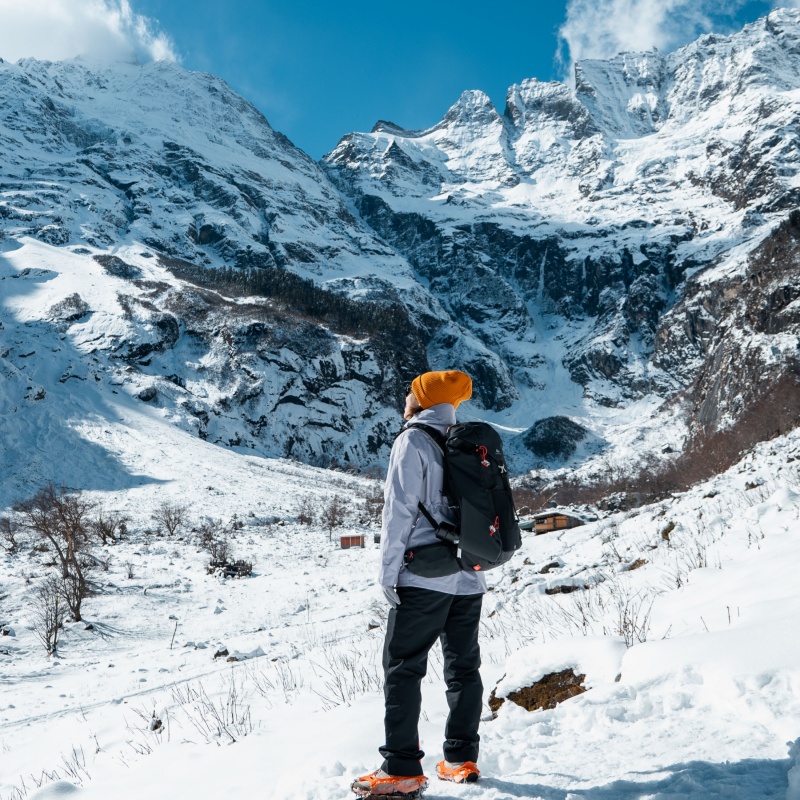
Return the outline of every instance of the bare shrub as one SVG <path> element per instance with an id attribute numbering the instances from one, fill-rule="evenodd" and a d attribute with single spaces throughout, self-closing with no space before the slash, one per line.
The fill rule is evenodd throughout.
<path id="1" fill-rule="evenodd" d="M 15 520 L 7 515 L 0 517 L 0 542 L 6 551 L 10 554 L 16 553 L 19 547 L 18 534 L 18 526 Z"/>
<path id="2" fill-rule="evenodd" d="M 614 607 L 616 614 L 616 629 L 615 633 L 623 638 L 627 647 L 631 647 L 637 643 L 642 643 L 646 641 L 650 630 L 652 609 L 654 601 L 654 597 L 643 591 L 633 593 L 629 591 L 620 591 L 612 595 Z"/>
<path id="3" fill-rule="evenodd" d="M 25 800 L 32 789 L 40 789 L 46 785 L 67 778 L 79 786 L 83 785 L 84 780 L 90 780 L 91 776 L 86 767 L 86 757 L 82 747 L 77 747 L 73 745 L 69 754 L 61 753 L 61 765 L 51 769 L 43 768 L 39 774 L 29 773 L 29 779 L 32 785 L 30 789 L 26 784 L 25 779 L 20 775 L 21 785 L 17 787 L 12 788 L 9 794 L 3 796 L 3 800 Z"/>
<path id="4" fill-rule="evenodd" d="M 124 563 L 125 570 L 125 574 L 128 579 L 133 579 L 135 576 L 135 567 L 132 561 L 128 561 Z"/>
<path id="5" fill-rule="evenodd" d="M 384 502 L 384 497 L 382 488 L 377 486 L 368 490 L 364 496 L 363 511 L 366 522 L 369 524 L 380 526 Z"/>
<path id="6" fill-rule="evenodd" d="M 231 551 L 227 534 L 224 530 L 221 536 L 212 539 L 209 545 L 209 554 L 212 565 L 221 566 L 225 566 L 228 562 Z"/>
<path id="7" fill-rule="evenodd" d="M 227 531 L 219 520 L 207 520 L 198 527 L 198 545 L 208 553 L 210 561 L 209 566 L 209 573 L 219 568 L 224 568 L 229 562 L 231 555 L 231 550 Z"/>
<path id="8" fill-rule="evenodd" d="M 97 510 L 97 515 L 91 524 L 91 529 L 96 538 L 100 540 L 104 545 L 118 541 L 127 535 L 127 530 L 128 518 L 116 512 L 107 512 L 101 508 Z"/>
<path id="9" fill-rule="evenodd" d="M 245 701 L 242 682 L 236 680 L 236 674 L 231 672 L 225 696 L 216 703 L 210 698 L 201 683 L 173 687 L 172 698 L 184 713 L 188 721 L 207 743 L 218 743 L 223 742 L 234 743 L 254 730 L 249 706 Z"/>
<path id="10" fill-rule="evenodd" d="M 230 529 L 233 531 L 240 531 L 244 529 L 244 522 L 238 518 L 238 514 L 234 513 L 234 514 L 230 522 Z"/>
<path id="11" fill-rule="evenodd" d="M 87 562 L 84 562 L 80 572 L 72 570 L 65 576 L 62 576 L 59 586 L 62 595 L 72 616 L 75 621 L 81 621 L 81 608 L 83 600 L 88 596 L 88 586 L 86 578 L 86 572 L 89 566 Z"/>
<path id="12" fill-rule="evenodd" d="M 304 685 L 304 680 L 301 672 L 295 672 L 292 668 L 291 664 L 285 661 L 275 662 L 275 667 L 277 682 L 281 689 L 287 702 L 291 701 L 293 693 L 297 693 Z"/>
<path id="13" fill-rule="evenodd" d="M 329 538 L 332 538 L 333 530 L 343 525 L 345 520 L 345 505 L 340 495 L 337 494 L 330 498 L 324 505 L 320 517 L 321 524 L 329 531 Z"/>
<path id="14" fill-rule="evenodd" d="M 537 640 L 554 640 L 567 636 L 617 635 L 623 638 L 627 646 L 646 641 L 650 633 L 652 605 L 660 590 L 652 588 L 635 590 L 627 576 L 598 574 L 595 582 L 582 591 L 550 596 L 542 594 L 521 595 L 514 605 L 500 610 L 492 617 L 482 621 L 482 630 L 491 638 L 500 638 L 505 644 L 508 652 Z"/>
<path id="15" fill-rule="evenodd" d="M 66 607 L 60 584 L 56 578 L 50 577 L 37 587 L 33 595 L 33 614 L 32 629 L 44 646 L 49 656 L 56 653 L 60 631 L 61 631 L 66 613 Z"/>
<path id="16" fill-rule="evenodd" d="M 165 501 L 160 504 L 152 515 L 154 522 L 165 529 L 168 535 L 172 537 L 176 534 L 179 529 L 185 525 L 188 519 L 188 508 L 180 504 Z"/>
<path id="17" fill-rule="evenodd" d="M 94 505 L 77 494 L 67 494 L 64 489 L 57 490 L 53 484 L 49 484 L 32 498 L 16 507 L 25 521 L 25 526 L 37 537 L 44 540 L 51 545 L 56 554 L 62 580 L 62 594 L 68 603 L 70 611 L 75 621 L 81 621 L 81 603 L 88 593 L 86 574 L 86 558 L 93 521 L 91 515 Z"/>
<path id="18" fill-rule="evenodd" d="M 301 524 L 308 525 L 313 525 L 315 518 L 317 509 L 315 497 L 311 494 L 304 494 L 299 497 L 297 508 L 298 520 Z"/>
<path id="19" fill-rule="evenodd" d="M 324 663 L 312 662 L 315 671 L 322 676 L 324 686 L 322 690 L 312 689 L 322 699 L 325 710 L 342 705 L 349 706 L 355 698 L 366 693 L 380 690 L 383 684 L 383 678 L 379 654 L 374 646 L 369 654 L 362 653 L 358 654 L 351 651 L 337 648 L 330 642 L 326 642 L 323 647 Z"/>
<path id="20" fill-rule="evenodd" d="M 210 551 L 213 541 L 221 535 L 222 529 L 222 523 L 218 520 L 211 519 L 203 521 L 196 529 L 198 546 L 203 550 Z"/>

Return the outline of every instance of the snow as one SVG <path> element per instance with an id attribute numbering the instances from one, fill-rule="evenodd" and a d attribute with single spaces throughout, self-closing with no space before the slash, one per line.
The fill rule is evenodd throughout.
<path id="1" fill-rule="evenodd" d="M 594 688 L 597 684 L 613 682 L 620 673 L 620 666 L 626 647 L 624 641 L 617 637 L 573 637 L 520 649 L 506 660 L 506 673 L 497 685 L 496 696 L 502 698 L 532 684 L 548 674 L 572 668 L 577 675 L 586 675 L 586 685 Z"/>
<path id="2" fill-rule="evenodd" d="M 86 798 L 175 798 L 256 792 L 274 799 L 347 798 L 351 779 L 376 767 L 382 736 L 381 649 L 386 607 L 375 584 L 378 548 L 355 513 L 368 480 L 236 453 L 200 441 L 153 413 L 135 413 L 121 402 L 124 423 L 107 420 L 80 427 L 139 479 L 138 485 L 89 491 L 91 498 L 131 516 L 130 537 L 101 550 L 111 558 L 108 572 L 94 572 L 99 591 L 86 600 L 86 624 L 67 624 L 59 657 L 48 660 L 30 629 L 29 587 L 45 573 L 44 558 L 27 550 L 3 557 L 2 625 L 14 633 L 0 639 L 0 681 L 6 688 L 0 701 L 0 797 L 53 797 L 71 792 Z M 797 744 L 789 761 L 787 745 L 800 735 L 800 640 L 795 632 L 800 603 L 796 566 L 800 561 L 800 432 L 763 445 L 726 474 L 663 503 L 548 535 L 526 534 L 522 550 L 508 565 L 490 573 L 481 631 L 485 691 L 504 695 L 552 671 L 570 667 L 585 675 L 588 691 L 549 711 L 527 712 L 509 702 L 481 724 L 483 781 L 472 787 L 431 786 L 428 797 L 481 799 L 585 797 L 792 798 L 797 794 Z M 193 520 L 239 517 L 245 528 L 230 534 L 235 554 L 255 561 L 254 577 L 234 580 L 206 574 L 204 557 L 187 531 L 173 539 L 154 533 L 150 513 L 164 498 L 188 502 Z M 323 529 L 297 523 L 297 502 L 306 494 L 346 496 L 351 511 L 345 531 L 366 533 L 366 548 L 342 551 Z M 447 711 L 437 647 L 423 686 L 425 712 L 421 724 L 426 772 L 432 773 Z M 203 727 L 208 701 L 228 710 L 234 697 L 240 712 L 220 735 Z M 568 595 L 545 595 L 544 588 L 571 583 L 590 587 Z M 639 634 L 621 631 L 621 609 L 627 608 Z M 163 723 L 160 733 L 149 730 L 153 712 Z M 660 534 L 670 520 L 676 523 L 667 542 Z M 238 661 L 213 657 L 224 646 Z M 99 477 L 97 466 L 82 485 L 89 486 Z M 632 572 L 628 566 L 639 557 L 648 562 Z"/>

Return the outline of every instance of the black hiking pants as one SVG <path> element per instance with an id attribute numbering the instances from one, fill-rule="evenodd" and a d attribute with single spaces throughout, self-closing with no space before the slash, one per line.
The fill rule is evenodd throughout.
<path id="1" fill-rule="evenodd" d="M 450 762 L 477 761 L 479 745 L 478 729 L 482 708 L 483 687 L 479 671 L 480 659 L 478 636 L 482 594 L 457 596 L 415 587 L 397 587 L 401 605 L 390 610 L 383 659 L 385 678 L 385 745 L 379 749 L 384 759 L 382 769 L 393 776 L 415 776 L 423 774 L 421 763 L 424 753 L 420 748 L 418 725 L 421 708 L 421 681 L 426 674 L 428 652 L 438 638 L 442 645 L 447 700 L 450 711 L 445 728 L 444 757 Z"/>

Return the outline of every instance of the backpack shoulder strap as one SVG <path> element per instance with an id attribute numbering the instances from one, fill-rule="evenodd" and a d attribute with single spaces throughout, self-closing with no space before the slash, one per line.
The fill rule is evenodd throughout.
<path id="1" fill-rule="evenodd" d="M 402 430 L 415 429 L 419 429 L 432 439 L 441 452 L 442 456 L 442 465 L 444 474 L 441 492 L 444 497 L 448 499 L 448 503 L 453 505 L 449 498 L 449 486 L 450 482 L 449 477 L 449 470 L 447 452 L 447 436 L 435 428 L 431 426 L 420 423 L 412 423 Z M 423 513 L 431 524 L 434 524 L 431 516 L 426 509 Z"/>
<path id="2" fill-rule="evenodd" d="M 419 429 L 428 435 L 435 443 L 444 455 L 446 451 L 446 436 L 433 427 L 422 423 L 413 423 L 405 427 L 404 430 L 413 429 Z"/>

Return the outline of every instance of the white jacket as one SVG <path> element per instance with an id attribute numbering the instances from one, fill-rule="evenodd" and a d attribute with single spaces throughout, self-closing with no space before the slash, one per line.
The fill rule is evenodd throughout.
<path id="1" fill-rule="evenodd" d="M 453 575 L 435 578 L 424 578 L 409 572 L 403 565 L 403 556 L 407 549 L 438 542 L 433 528 L 417 507 L 420 501 L 437 521 L 455 522 L 456 518 L 442 494 L 444 474 L 442 453 L 430 436 L 421 430 L 411 429 L 400 434 L 396 440 L 391 452 L 384 494 L 385 501 L 382 520 L 380 584 L 387 587 L 412 586 L 455 595 L 467 595 L 485 593 L 486 587 L 485 578 L 481 572 L 462 571 Z M 435 428 L 444 434 L 456 422 L 454 405 L 445 403 L 436 405 L 417 414 L 408 424 L 421 423 Z"/>

